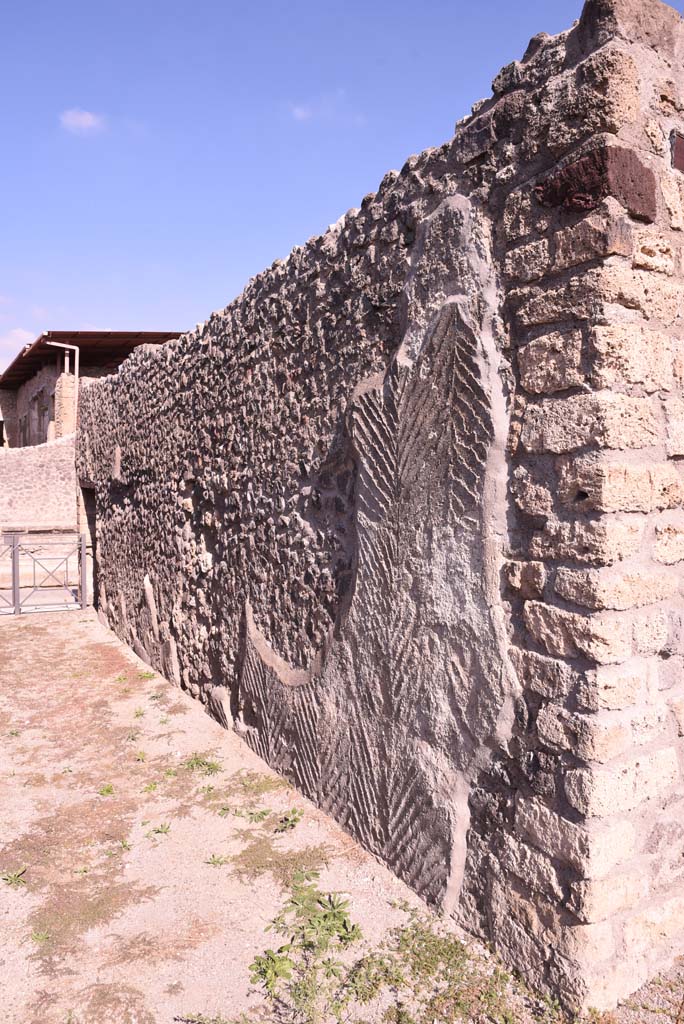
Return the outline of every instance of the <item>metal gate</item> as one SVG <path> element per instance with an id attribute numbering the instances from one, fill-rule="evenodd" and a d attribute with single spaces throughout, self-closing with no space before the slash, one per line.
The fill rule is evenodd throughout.
<path id="1" fill-rule="evenodd" d="M 87 605 L 87 578 L 86 535 L 65 535 L 60 538 L 46 539 L 24 534 L 4 534 L 0 539 L 0 615 L 39 612 L 77 610 Z"/>

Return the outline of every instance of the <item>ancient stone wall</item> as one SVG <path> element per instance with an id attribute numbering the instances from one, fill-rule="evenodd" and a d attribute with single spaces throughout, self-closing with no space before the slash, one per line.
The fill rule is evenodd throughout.
<path id="1" fill-rule="evenodd" d="M 16 414 L 16 391 L 0 388 L 0 418 L 2 419 L 4 427 L 4 441 L 3 446 L 15 447 L 18 443 L 18 424 Z"/>
<path id="2" fill-rule="evenodd" d="M 195 331 L 159 349 L 140 351 L 82 396 L 78 461 L 82 482 L 96 487 L 99 602 L 111 626 L 146 659 L 193 694 L 417 889 L 492 941 L 511 965 L 570 1005 L 610 1006 L 684 948 L 684 704 L 682 615 L 684 396 L 682 249 L 684 176 L 673 165 L 672 132 L 684 132 L 684 30 L 678 13 L 658 0 L 588 0 L 581 21 L 564 35 L 534 38 L 522 60 L 507 66 L 449 143 L 413 158 L 335 225 L 250 282 L 242 296 Z"/>
<path id="3" fill-rule="evenodd" d="M 0 448 L 0 532 L 53 531 L 75 531 L 77 526 L 77 482 L 74 461 L 74 436 L 53 443 L 23 448 Z"/>

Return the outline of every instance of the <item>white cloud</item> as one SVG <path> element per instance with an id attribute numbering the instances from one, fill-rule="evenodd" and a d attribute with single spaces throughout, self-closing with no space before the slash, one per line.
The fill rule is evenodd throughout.
<path id="1" fill-rule="evenodd" d="M 0 372 L 18 355 L 25 345 L 34 341 L 36 337 L 35 333 L 22 328 L 14 328 L 0 335 Z"/>
<path id="2" fill-rule="evenodd" d="M 299 103 L 290 103 L 288 108 L 290 117 L 297 122 L 324 121 L 332 122 L 360 127 L 366 124 L 365 116 L 354 111 L 351 107 L 344 89 L 338 89 L 333 92 L 323 94 L 316 98 Z"/>
<path id="3" fill-rule="evenodd" d="M 293 118 L 298 121 L 303 121 L 310 120 L 313 115 L 313 111 L 310 105 L 291 105 L 291 114 Z"/>
<path id="4" fill-rule="evenodd" d="M 96 134 L 104 130 L 106 126 L 106 121 L 105 116 L 77 108 L 73 108 L 64 111 L 59 115 L 59 119 L 62 126 L 67 132 L 77 135 L 91 135 Z"/>

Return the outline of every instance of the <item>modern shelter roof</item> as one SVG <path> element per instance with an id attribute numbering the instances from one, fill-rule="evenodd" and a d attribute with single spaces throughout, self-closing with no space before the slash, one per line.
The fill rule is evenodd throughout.
<path id="1" fill-rule="evenodd" d="M 136 332 L 108 331 L 45 331 L 34 342 L 25 346 L 0 376 L 0 388 L 16 389 L 29 379 L 45 364 L 56 360 L 58 350 L 47 344 L 51 341 L 79 347 L 82 366 L 106 366 L 113 362 L 120 363 L 138 347 L 145 344 L 159 345 L 180 336 L 181 332 L 140 331 Z"/>

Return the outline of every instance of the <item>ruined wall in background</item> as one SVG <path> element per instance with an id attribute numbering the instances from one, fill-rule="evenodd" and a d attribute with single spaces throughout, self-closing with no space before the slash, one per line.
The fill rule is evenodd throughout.
<path id="1" fill-rule="evenodd" d="M 18 442 L 18 426 L 16 414 L 16 391 L 0 388 L 0 412 L 4 425 L 4 446 L 9 446 L 14 447 Z"/>
<path id="2" fill-rule="evenodd" d="M 75 531 L 77 524 L 77 481 L 74 460 L 74 436 L 53 443 L 23 448 L 0 448 L 0 532 L 49 531 Z"/>
<path id="3" fill-rule="evenodd" d="M 506 68 L 449 143 L 411 159 L 336 225 L 251 281 L 241 297 L 192 333 L 153 351 L 140 351 L 82 396 L 78 462 L 81 481 L 96 486 L 100 607 L 110 624 L 138 653 L 196 696 L 419 891 L 492 940 L 510 964 L 572 1005 L 609 1006 L 684 949 L 684 706 L 681 568 L 684 552 L 682 278 L 683 176 L 672 164 L 671 133 L 684 130 L 684 99 L 680 92 L 683 33 L 678 13 L 656 0 L 589 0 L 579 24 L 563 36 L 534 38 L 523 59 Z"/>

